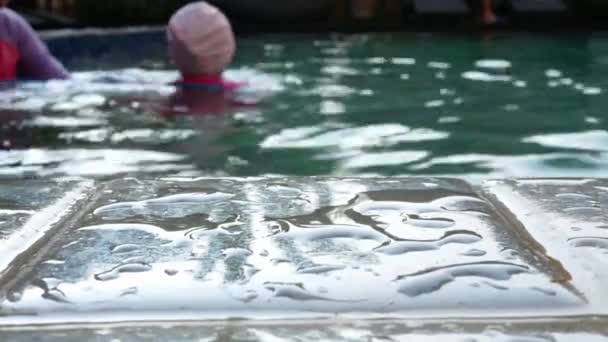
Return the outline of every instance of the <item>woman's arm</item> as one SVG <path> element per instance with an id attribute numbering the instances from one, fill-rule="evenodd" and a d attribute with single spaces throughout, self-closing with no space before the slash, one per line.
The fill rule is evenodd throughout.
<path id="1" fill-rule="evenodd" d="M 31 26 L 20 16 L 16 13 L 5 8 L 4 11 L 8 11 L 11 18 L 11 28 L 15 37 L 15 44 L 19 52 L 20 58 L 18 66 L 18 77 L 21 78 L 35 80 L 64 79 L 69 77 L 69 74 L 60 62 L 52 56 L 45 44 Z"/>

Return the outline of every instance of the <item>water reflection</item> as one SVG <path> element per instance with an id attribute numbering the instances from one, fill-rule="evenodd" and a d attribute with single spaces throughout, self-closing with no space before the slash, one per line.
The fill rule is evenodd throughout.
<path id="1" fill-rule="evenodd" d="M 584 301 L 574 289 L 577 279 L 563 278 L 564 272 L 559 263 L 549 264 L 542 248 L 524 247 L 510 226 L 464 182 L 444 179 L 369 180 L 365 181 L 267 178 L 244 180 L 202 178 L 198 180 L 143 181 L 128 179 L 109 182 L 79 222 L 79 229 L 60 233 L 40 261 L 32 269 L 10 292 L 15 294 L 3 300 L 0 314 L 13 313 L 8 319 L 48 322 L 54 320 L 75 321 L 84 313 L 107 312 L 132 320 L 149 319 L 148 312 L 162 319 L 202 318 L 321 318 L 357 312 L 369 317 L 479 316 L 488 310 L 517 310 L 521 314 L 530 310 L 538 314 L 569 314 L 583 306 Z M 507 254 L 505 249 L 519 252 Z"/>
<path id="2" fill-rule="evenodd" d="M 304 175 L 455 175 L 473 178 L 512 176 L 595 176 L 608 162 L 603 146 L 608 118 L 603 108 L 608 105 L 603 94 L 608 85 L 600 76 L 607 70 L 603 37 L 572 37 L 564 40 L 526 36 L 506 36 L 483 40 L 475 38 L 437 38 L 395 34 L 315 37 L 273 35 L 242 39 L 240 55 L 227 77 L 248 83 L 241 95 L 244 99 L 266 99 L 254 107 L 229 108 L 201 97 L 186 106 L 223 115 L 167 115 L 168 109 L 179 112 L 180 106 L 169 100 L 176 90 L 170 83 L 178 76 L 166 62 L 163 50 L 151 39 L 143 39 L 146 56 L 139 56 L 145 68 L 134 68 L 122 55 L 128 52 L 119 49 L 129 38 L 116 35 L 116 46 L 105 42 L 103 46 L 110 51 L 106 66 L 112 70 L 76 73 L 73 81 L 23 85 L 0 93 L 0 142 L 12 162 L 2 164 L 1 174 L 11 176 L 73 174 L 106 176 L 163 172 L 168 174 L 195 175 L 208 174 L 231 175 L 287 174 Z M 72 53 L 68 59 L 75 68 L 91 68 L 85 50 L 80 58 Z M 31 152 L 53 162 L 33 167 L 25 160 Z M 62 47 L 65 42 L 58 38 L 50 46 Z M 160 159 L 165 165 L 158 168 L 148 167 Z M 142 155 L 131 160 L 121 158 L 128 155 Z M 104 68 L 104 59 L 97 62 L 96 68 Z M 70 158 L 71 151 L 78 151 L 78 157 Z M 574 139 L 573 145 L 562 142 Z"/>
<path id="3" fill-rule="evenodd" d="M 134 341 L 171 340 L 177 342 L 190 342 L 197 341 L 220 342 L 232 341 L 245 342 L 307 342 L 324 341 L 328 342 L 393 341 L 424 342 L 432 341 L 443 342 L 562 342 L 577 340 L 592 342 L 604 341 L 608 332 L 601 326 L 587 326 L 578 321 L 573 323 L 561 323 L 558 328 L 548 323 L 531 326 L 514 324 L 493 324 L 489 327 L 472 324 L 421 324 L 415 327 L 401 322 L 361 323 L 341 323 L 338 327 L 324 322 L 272 325 L 267 324 L 233 325 L 216 324 L 212 325 L 190 324 L 170 324 L 166 323 L 160 326 L 114 327 L 95 327 L 66 330 L 56 329 L 27 328 L 17 331 L 12 329 L 1 333 L 7 340 L 18 339 L 38 340 L 43 339 L 50 342 L 77 342 L 88 339 L 93 335 L 98 342 L 114 342 L 119 335 L 121 341 L 129 342 Z"/>

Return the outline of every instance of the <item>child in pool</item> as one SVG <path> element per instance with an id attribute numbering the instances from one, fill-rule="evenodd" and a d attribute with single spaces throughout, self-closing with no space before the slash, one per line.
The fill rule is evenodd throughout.
<path id="1" fill-rule="evenodd" d="M 29 24 L 20 16 L 15 12 L 7 8 L 8 0 L 0 0 L 0 81 L 13 81 L 17 79 L 35 80 L 66 79 L 69 75 L 65 68 L 50 53 L 48 49 Z"/>
<path id="2" fill-rule="evenodd" d="M 173 117 L 177 115 L 192 115 L 225 113 L 244 104 L 234 100 L 234 92 L 240 88 L 240 84 L 228 81 L 223 78 L 223 73 L 232 61 L 236 48 L 235 38 L 229 21 L 220 10 L 204 1 L 198 1 L 189 4 L 178 10 L 171 18 L 167 26 L 166 33 L 169 56 L 179 71 L 181 77 L 173 83 L 177 89 L 168 102 L 164 99 L 158 104 L 157 99 L 129 97 L 125 99 L 115 99 L 121 106 L 126 101 L 135 101 L 146 110 L 158 113 L 166 117 Z"/>
<path id="3" fill-rule="evenodd" d="M 167 38 L 169 49 L 169 54 L 182 76 L 176 83 L 178 89 L 173 98 L 172 105 L 173 114 L 199 114 L 224 112 L 230 108 L 251 104 L 235 101 L 231 94 L 243 85 L 223 79 L 223 73 L 232 61 L 236 48 L 235 38 L 230 22 L 220 10 L 204 1 L 199 1 L 187 5 L 176 12 L 170 20 L 167 29 Z"/>
<path id="4" fill-rule="evenodd" d="M 180 72 L 182 77 L 178 84 L 186 86 L 201 86 L 230 91 L 235 89 L 236 85 L 222 80 L 222 74 L 231 62 L 236 50 L 235 38 L 229 21 L 219 9 L 203 1 L 198 1 L 185 6 L 175 13 L 170 20 L 167 29 L 167 37 L 170 55 Z"/>

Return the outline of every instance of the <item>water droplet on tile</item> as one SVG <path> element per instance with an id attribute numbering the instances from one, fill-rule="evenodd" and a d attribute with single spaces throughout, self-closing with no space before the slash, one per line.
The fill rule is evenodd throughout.
<path id="1" fill-rule="evenodd" d="M 6 296 L 6 299 L 11 302 L 15 303 L 21 300 L 23 296 L 23 293 L 20 291 L 9 291 Z"/>
<path id="2" fill-rule="evenodd" d="M 352 300 L 343 300 L 333 299 L 321 296 L 314 295 L 304 288 L 304 285 L 300 283 L 290 283 L 272 282 L 268 282 L 263 285 L 267 290 L 272 291 L 275 297 L 281 297 L 297 301 L 326 301 L 349 302 L 355 302 Z"/>
<path id="3" fill-rule="evenodd" d="M 53 278 L 46 278 L 38 280 L 32 282 L 32 285 L 36 286 L 42 289 L 45 292 L 42 294 L 42 298 L 56 302 L 61 303 L 71 303 L 67 298 L 66 294 L 61 290 L 57 287 L 62 283 L 59 279 Z"/>
<path id="4" fill-rule="evenodd" d="M 478 242 L 482 240 L 481 236 L 473 232 L 467 231 L 455 231 L 446 234 L 438 240 L 429 240 L 425 241 L 421 240 L 409 240 L 392 242 L 389 244 L 376 248 L 376 251 L 385 254 L 392 255 L 396 255 L 414 252 L 426 251 L 439 249 L 441 246 L 454 243 L 461 244 L 470 244 Z"/>
<path id="5" fill-rule="evenodd" d="M 62 291 L 57 288 L 52 288 L 54 289 L 50 289 L 43 294 L 42 296 L 45 300 L 46 299 L 61 303 L 70 303 L 70 302 L 67 298 L 66 294 Z"/>
<path id="6" fill-rule="evenodd" d="M 112 269 L 95 275 L 95 279 L 101 281 L 107 281 L 117 279 L 121 273 L 129 273 L 146 272 L 151 270 L 152 268 L 150 265 L 142 263 L 130 263 L 126 264 L 122 264 L 117 266 Z"/>
<path id="7" fill-rule="evenodd" d="M 459 278 L 468 277 L 476 277 L 487 278 L 492 280 L 503 281 L 509 280 L 514 275 L 529 272 L 529 267 L 522 265 L 503 262 L 479 262 L 475 263 L 458 264 L 429 269 L 411 274 L 399 276 L 395 281 L 398 282 L 399 292 L 410 297 L 415 297 L 421 295 L 428 294 L 439 290 L 448 284 L 455 281 Z"/>
<path id="8" fill-rule="evenodd" d="M 461 254 L 465 256 L 478 257 L 483 256 L 487 254 L 487 252 L 479 249 L 471 249 L 467 251 Z"/>
<path id="9" fill-rule="evenodd" d="M 165 269 L 165 273 L 170 276 L 174 276 L 178 274 L 179 272 L 178 270 L 174 269 Z"/>
<path id="10" fill-rule="evenodd" d="M 65 261 L 63 260 L 48 260 L 43 262 L 44 264 L 53 265 L 60 265 L 65 264 Z"/>
<path id="11" fill-rule="evenodd" d="M 319 274 L 328 273 L 332 271 L 341 270 L 345 268 L 345 266 L 341 265 L 311 265 L 313 266 L 299 267 L 297 270 L 298 273 L 309 274 Z"/>
<path id="12" fill-rule="evenodd" d="M 251 255 L 252 253 L 250 250 L 242 248 L 227 248 L 222 251 L 222 255 L 223 255 L 225 259 L 236 258 L 244 258 Z"/>
<path id="13" fill-rule="evenodd" d="M 576 237 L 578 238 L 573 238 L 569 240 L 570 244 L 575 247 L 588 247 L 595 248 L 604 249 L 608 250 L 608 238 L 592 237 Z"/>
<path id="14" fill-rule="evenodd" d="M 585 215 L 594 216 L 601 213 L 601 208 L 593 207 L 594 206 L 591 206 L 587 207 L 575 207 L 565 208 L 563 211 L 570 214 L 575 215 Z"/>
<path id="15" fill-rule="evenodd" d="M 247 280 L 251 278 L 259 272 L 260 272 L 260 269 L 250 264 L 244 264 L 242 267 L 243 271 L 243 274 Z"/>
<path id="16" fill-rule="evenodd" d="M 556 195 L 555 196 L 555 197 L 566 200 L 580 201 L 583 200 L 590 200 L 594 198 L 588 195 L 576 193 L 561 193 Z"/>
<path id="17" fill-rule="evenodd" d="M 136 287 L 129 287 L 129 288 L 122 290 L 120 296 L 122 297 L 130 295 L 136 295 L 138 292 L 138 288 Z"/>
<path id="18" fill-rule="evenodd" d="M 271 183 L 266 186 L 266 190 L 273 192 L 274 192 L 273 196 L 286 197 L 296 197 L 300 196 L 303 192 L 301 189 L 294 187 L 290 186 L 287 184 L 275 183 Z"/>
<path id="19" fill-rule="evenodd" d="M 136 231 L 141 232 L 155 236 L 161 238 L 165 238 L 169 240 L 173 239 L 174 235 L 158 226 L 151 225 L 147 224 L 121 223 L 117 223 L 115 224 L 106 224 L 90 226 L 84 227 L 77 230 L 82 231 L 96 231 L 100 232 L 109 231 Z"/>
<path id="20" fill-rule="evenodd" d="M 132 256 L 134 257 L 130 257 L 123 260 L 122 261 L 123 264 L 127 264 L 136 263 L 146 264 L 146 258 L 142 256 Z"/>
<path id="21" fill-rule="evenodd" d="M 407 217 L 402 222 L 418 227 L 423 228 L 444 229 L 449 228 L 455 225 L 455 221 L 451 219 L 445 218 L 425 218 L 418 215 L 406 215 Z"/>
<path id="22" fill-rule="evenodd" d="M 119 245 L 115 247 L 112 249 L 112 253 L 119 254 L 132 252 L 137 250 L 141 247 L 139 245 L 131 244 L 122 244 L 124 245 Z"/>
<path id="23" fill-rule="evenodd" d="M 338 224 L 316 225 L 305 225 L 297 226 L 281 220 L 284 224 L 282 227 L 288 227 L 286 231 L 281 230 L 279 234 L 274 236 L 281 238 L 288 238 L 296 240 L 306 240 L 310 241 L 342 238 L 360 240 L 375 240 L 381 242 L 388 240 L 386 236 L 379 232 L 368 227 L 355 225 Z"/>
<path id="24" fill-rule="evenodd" d="M 534 287 L 529 288 L 532 290 L 548 296 L 556 296 L 557 294 L 557 292 L 553 290 L 539 287 L 534 286 L 536 287 Z"/>
<path id="25" fill-rule="evenodd" d="M 490 287 L 497 290 L 504 291 L 508 290 L 509 288 L 509 287 L 491 282 L 489 281 L 483 281 L 482 284 Z"/>
<path id="26" fill-rule="evenodd" d="M 237 300 L 245 303 L 249 303 L 257 298 L 258 298 L 258 294 L 256 291 L 252 290 L 246 290 L 242 295 L 234 296 L 233 294 L 233 298 Z"/>
<path id="27" fill-rule="evenodd" d="M 199 193 L 179 194 L 135 202 L 123 202 L 107 205 L 96 209 L 93 214 L 107 220 L 119 220 L 139 215 L 148 216 L 172 218 L 184 217 L 195 214 L 204 213 L 208 207 L 219 202 L 224 202 L 234 197 L 234 195 L 220 192 L 214 192 L 210 193 Z"/>

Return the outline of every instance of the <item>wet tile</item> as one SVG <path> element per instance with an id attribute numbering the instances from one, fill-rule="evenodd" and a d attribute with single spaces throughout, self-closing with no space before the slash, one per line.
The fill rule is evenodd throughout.
<path id="1" fill-rule="evenodd" d="M 75 203 L 85 195 L 87 190 L 93 186 L 91 182 L 74 180 L 56 181 L 48 181 L 20 180 L 16 181 L 0 180 L 0 275 L 10 271 L 15 258 L 36 243 L 43 242 L 44 238 L 55 225 L 67 216 Z"/>
<path id="2" fill-rule="evenodd" d="M 607 267 L 608 245 L 608 180 L 540 179 L 531 179 L 527 180 L 509 180 L 487 181 L 484 186 L 485 196 L 507 212 L 511 221 L 522 227 L 531 243 L 545 250 L 552 259 L 559 261 L 570 275 L 573 284 L 586 294 L 587 300 L 591 302 L 594 312 L 599 313 L 607 312 L 603 294 L 608 277 Z"/>
<path id="3" fill-rule="evenodd" d="M 250 342 L 300 342 L 335 341 L 358 342 L 362 341 L 387 342 L 397 341 L 420 342 L 560 342 L 580 341 L 591 342 L 607 341 L 608 337 L 605 321 L 568 320 L 549 323 L 520 323 L 508 322 L 460 323 L 454 322 L 435 324 L 416 322 L 407 323 L 400 320 L 388 322 L 318 322 L 312 321 L 290 322 L 283 321 L 268 323 L 240 322 L 204 324 L 198 323 L 163 324 L 151 326 L 114 326 L 60 327 L 46 328 L 36 327 L 0 328 L 0 338 L 7 341 L 15 341 L 76 342 L 92 340 L 103 342 L 130 342 L 153 341 L 196 342 L 206 341 L 211 342 L 245 341 Z"/>
<path id="4" fill-rule="evenodd" d="M 402 317 L 558 316 L 579 313 L 586 308 L 585 297 L 572 285 L 565 269 L 546 255 L 544 250 L 521 240 L 519 232 L 464 182 L 446 179 L 313 179 L 253 178 L 145 181 L 130 179 L 113 182 L 99 189 L 74 227 L 62 230 L 45 251 L 27 262 L 32 266 L 13 279 L 0 306 L 0 324 L 58 322 L 250 318 L 255 319 L 341 317 L 371 318 Z"/>

